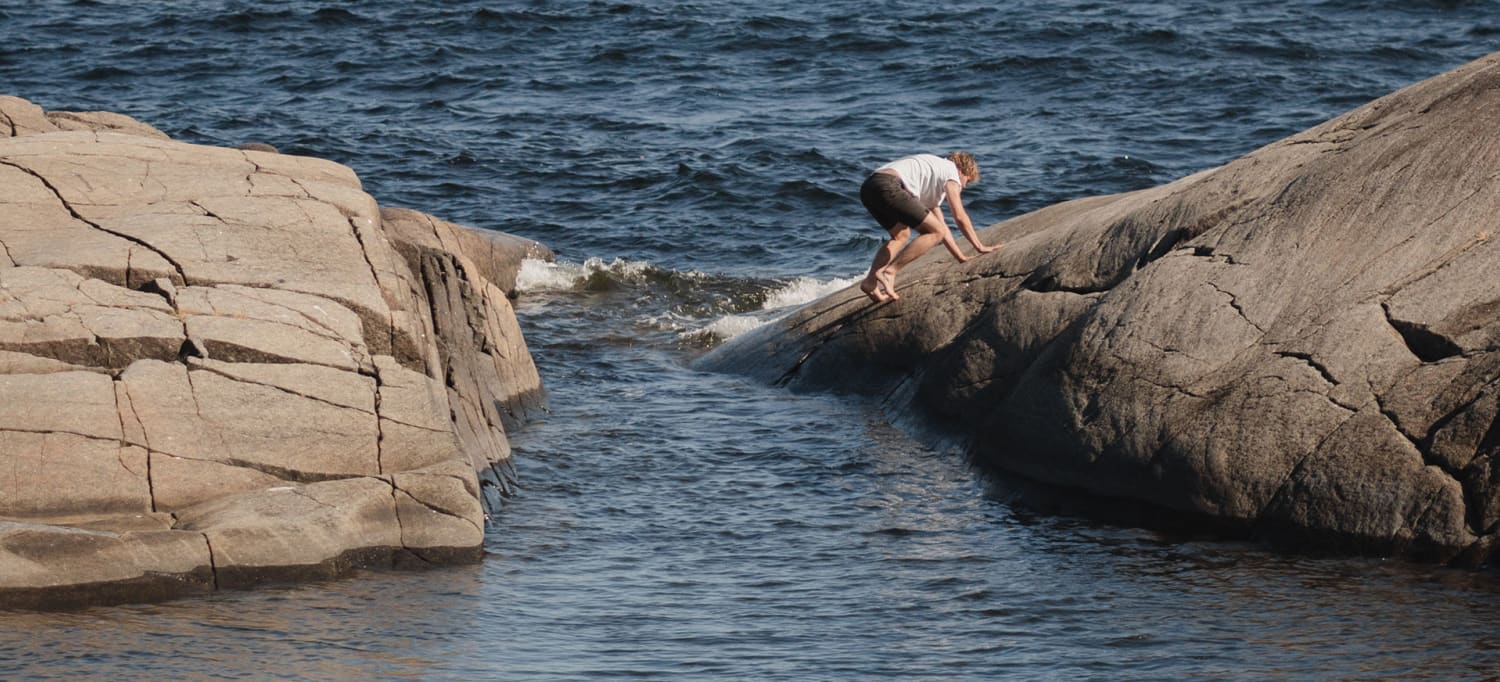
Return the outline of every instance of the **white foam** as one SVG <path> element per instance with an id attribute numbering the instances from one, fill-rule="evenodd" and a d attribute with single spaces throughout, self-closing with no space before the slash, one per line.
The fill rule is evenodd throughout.
<path id="1" fill-rule="evenodd" d="M 759 309 L 746 313 L 732 313 L 721 316 L 700 326 L 689 320 L 672 320 L 652 319 L 647 321 L 651 326 L 668 330 L 676 328 L 681 338 L 701 337 L 707 335 L 723 340 L 727 340 L 784 317 L 803 305 L 853 285 L 858 278 L 836 278 L 824 281 L 809 277 L 798 277 L 782 284 L 768 293 Z M 605 273 L 621 282 L 642 283 L 657 267 L 650 263 L 616 258 L 607 262 L 603 258 L 591 257 L 582 263 L 550 262 L 534 259 L 522 260 L 517 276 L 516 290 L 523 294 L 570 291 L 579 288 L 598 273 Z M 692 280 L 708 277 L 698 270 L 672 273 L 674 277 Z"/>
<path id="2" fill-rule="evenodd" d="M 853 278 L 838 278 L 823 282 L 807 277 L 800 277 L 768 295 L 763 310 L 776 310 L 805 304 L 851 285 L 857 280 Z"/>
<path id="3" fill-rule="evenodd" d="M 747 332 L 763 325 L 767 322 L 751 315 L 735 315 L 731 314 L 719 318 L 700 330 L 691 333 L 688 335 L 708 334 L 721 339 L 726 340 Z"/>
<path id="4" fill-rule="evenodd" d="M 573 266 L 529 258 L 522 260 L 517 276 L 515 288 L 520 293 L 530 293 L 571 289 L 580 275 L 579 266 Z"/>
<path id="5" fill-rule="evenodd" d="M 523 260 L 517 275 L 516 290 L 521 293 L 534 293 L 550 291 L 566 291 L 576 288 L 595 273 L 609 272 L 627 281 L 638 281 L 654 267 L 651 263 L 640 261 L 630 261 L 618 258 L 606 263 L 602 258 L 592 257 L 581 263 L 557 263 L 528 258 Z M 691 276 L 700 273 L 682 273 Z"/>
<path id="6" fill-rule="evenodd" d="M 825 282 L 807 277 L 799 277 L 771 292 L 758 312 L 747 315 L 730 314 L 717 319 L 701 329 L 685 332 L 683 336 L 710 334 L 722 340 L 728 340 L 786 316 L 801 306 L 854 284 L 858 278 L 836 278 Z"/>
<path id="7" fill-rule="evenodd" d="M 606 264 L 602 258 L 595 257 L 585 260 L 584 267 L 590 275 L 595 272 L 606 271 L 613 272 L 624 280 L 631 281 L 639 280 L 646 272 L 653 268 L 651 263 L 640 261 L 629 261 L 617 258 Z"/>

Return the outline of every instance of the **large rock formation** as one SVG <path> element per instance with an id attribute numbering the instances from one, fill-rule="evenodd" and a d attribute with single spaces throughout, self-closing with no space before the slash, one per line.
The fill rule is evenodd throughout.
<path id="1" fill-rule="evenodd" d="M 358 566 L 477 560 L 482 551 L 485 497 L 508 484 L 510 456 L 505 433 L 542 400 L 540 383 L 506 295 L 523 255 L 550 256 L 533 242 L 458 226 L 412 211 L 380 208 L 347 167 L 317 159 L 183 144 L 118 114 L 47 112 L 24 100 L 0 96 L 0 608 L 149 598 L 249 584 L 272 578 L 331 575 Z"/>
<path id="2" fill-rule="evenodd" d="M 1500 524 L 1500 238 L 1500 106 L 1500 55 L 1493 55 L 1379 100 L 1229 163 L 1153 189 L 1065 202 L 990 227 L 984 237 L 1008 246 L 959 267 L 938 249 L 902 274 L 900 301 L 873 306 L 856 289 L 839 293 L 719 348 L 702 362 L 708 368 L 746 373 L 800 390 L 836 390 L 872 395 L 995 468 L 1107 499 L 1123 498 L 1210 519 L 1286 542 L 1475 563 L 1492 556 Z"/>

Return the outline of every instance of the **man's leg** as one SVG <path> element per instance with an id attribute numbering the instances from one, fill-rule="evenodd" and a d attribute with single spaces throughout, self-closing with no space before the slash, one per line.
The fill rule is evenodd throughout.
<path id="1" fill-rule="evenodd" d="M 892 299 L 900 299 L 895 290 L 895 277 L 900 270 L 923 255 L 934 246 L 952 238 L 949 229 L 936 212 L 929 212 L 921 224 L 916 227 L 920 234 L 905 245 L 889 264 L 873 273 L 889 292 Z"/>
<path id="2" fill-rule="evenodd" d="M 865 280 L 861 282 L 860 289 L 868 296 L 877 302 L 882 302 L 891 299 L 894 292 L 886 293 L 881 290 L 881 281 L 877 274 L 882 269 L 892 262 L 902 245 L 906 243 L 910 233 L 910 229 L 904 225 L 898 224 L 889 229 L 891 238 L 880 247 L 875 256 L 869 272 Z"/>

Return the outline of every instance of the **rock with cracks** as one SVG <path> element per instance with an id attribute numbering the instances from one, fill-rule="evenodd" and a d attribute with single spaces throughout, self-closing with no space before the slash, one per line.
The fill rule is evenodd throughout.
<path id="1" fill-rule="evenodd" d="M 875 305 L 854 289 L 835 294 L 718 349 L 703 361 L 706 368 L 745 373 L 802 391 L 845 391 L 877 397 L 887 410 L 991 467 L 1103 500 L 1141 502 L 1291 545 L 1476 564 L 1493 557 L 1500 526 L 1500 247 L 1500 55 L 1492 55 L 1375 101 L 1224 165 L 1152 189 L 1065 202 L 989 227 L 982 236 L 1006 247 L 958 266 L 939 248 L 902 273 L 898 301 Z"/>
<path id="2" fill-rule="evenodd" d="M 275 580 L 332 576 L 360 567 L 474 561 L 481 555 L 486 506 L 512 482 L 507 432 L 542 404 L 541 386 L 508 300 L 521 259 L 551 254 L 529 240 L 457 226 L 418 212 L 380 207 L 349 168 L 319 159 L 184 144 L 128 117 L 102 112 L 47 112 L 18 97 L 0 99 L 0 607 L 36 607 L 154 599 Z"/>

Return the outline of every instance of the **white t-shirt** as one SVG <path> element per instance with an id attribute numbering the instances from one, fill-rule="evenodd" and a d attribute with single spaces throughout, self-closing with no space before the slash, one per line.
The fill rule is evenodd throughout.
<path id="1" fill-rule="evenodd" d="M 946 184 L 949 180 L 962 184 L 960 174 L 955 164 L 950 160 L 931 154 L 918 154 L 902 158 L 882 166 L 876 170 L 890 169 L 896 172 L 906 190 L 915 196 L 924 208 L 931 209 L 940 205 L 946 196 Z"/>

